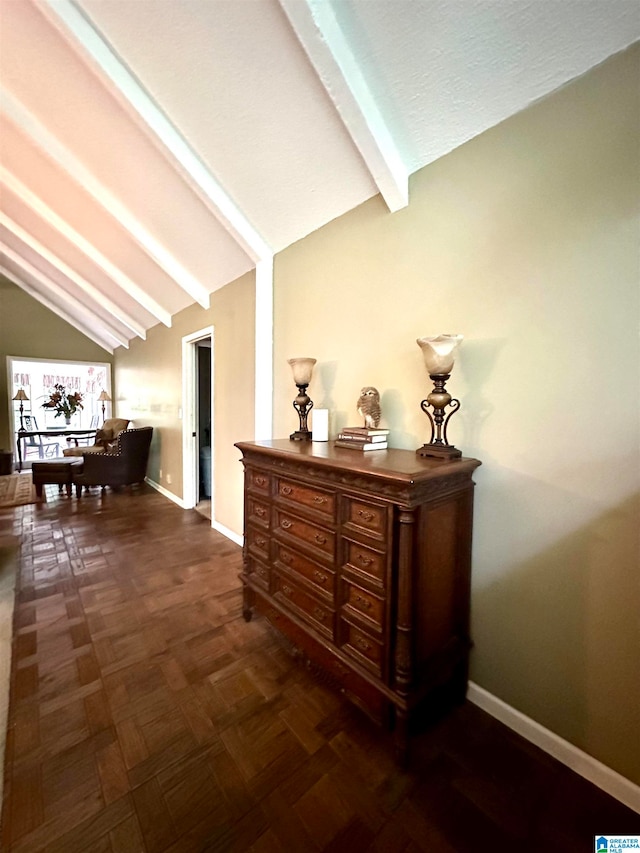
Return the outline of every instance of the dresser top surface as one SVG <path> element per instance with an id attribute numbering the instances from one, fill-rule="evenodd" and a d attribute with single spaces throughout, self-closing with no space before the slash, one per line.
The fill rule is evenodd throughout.
<path id="1" fill-rule="evenodd" d="M 288 439 L 277 439 L 257 442 L 239 442 L 235 444 L 245 457 L 259 457 L 264 460 L 298 463 L 302 461 L 319 468 L 336 469 L 410 483 L 455 474 L 472 474 L 473 470 L 481 464 L 480 460 L 464 457 L 449 461 L 419 457 L 414 451 L 396 449 L 378 450 L 365 452 L 346 448 L 335 447 L 333 441 L 323 442 L 301 442 Z"/>

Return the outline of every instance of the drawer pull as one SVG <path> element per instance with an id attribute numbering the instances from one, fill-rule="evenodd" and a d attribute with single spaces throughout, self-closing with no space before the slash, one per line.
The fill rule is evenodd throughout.
<path id="1" fill-rule="evenodd" d="M 364 555 L 360 553 L 357 555 L 357 559 L 361 564 L 365 566 L 369 566 L 373 563 L 373 559 Z"/>
<path id="2" fill-rule="evenodd" d="M 263 538 L 256 538 L 256 545 L 261 548 L 264 548 L 266 544 L 266 540 Z"/>
<path id="3" fill-rule="evenodd" d="M 288 530 L 293 526 L 293 522 L 290 521 L 284 518 L 281 522 L 281 527 L 286 530 Z"/>
<path id="4" fill-rule="evenodd" d="M 372 605 L 370 601 L 359 595 L 355 596 L 356 601 L 359 605 L 365 609 L 371 609 Z"/>
<path id="5" fill-rule="evenodd" d="M 281 557 L 282 561 L 286 564 L 291 564 L 293 559 L 293 556 L 287 552 L 281 552 Z"/>
<path id="6" fill-rule="evenodd" d="M 313 572 L 313 577 L 321 584 L 322 584 L 326 583 L 327 577 L 326 575 L 321 572 L 317 570 Z"/>
<path id="7" fill-rule="evenodd" d="M 283 585 L 282 587 L 282 591 L 286 596 L 290 597 L 293 593 L 293 592 L 292 588 L 287 585 Z"/>
<path id="8" fill-rule="evenodd" d="M 319 504 L 317 505 L 322 505 L 327 503 L 327 498 L 323 496 L 314 496 L 314 503 Z"/>
<path id="9" fill-rule="evenodd" d="M 374 514 L 372 512 L 364 510 L 359 510 L 358 513 L 359 517 L 368 522 L 372 520 L 374 518 Z"/>
<path id="10" fill-rule="evenodd" d="M 255 509 L 255 513 L 258 517 L 263 518 L 266 514 L 266 509 L 262 507 L 256 507 Z"/>
<path id="11" fill-rule="evenodd" d="M 317 621 L 324 621 L 326 617 L 326 612 L 320 608 L 319 607 L 315 607 L 313 611 L 314 616 L 319 620 Z"/>
<path id="12" fill-rule="evenodd" d="M 266 478 L 262 476 L 256 476 L 254 479 L 255 484 L 261 487 L 265 485 L 266 485 Z"/>
<path id="13" fill-rule="evenodd" d="M 320 534 L 316 534 L 314 538 L 317 543 L 322 545 L 326 544 L 327 540 L 326 537 Z"/>
<path id="14" fill-rule="evenodd" d="M 263 567 L 256 567 L 258 568 L 256 570 L 259 576 L 265 578 L 267 574 L 267 570 Z"/>
<path id="15" fill-rule="evenodd" d="M 355 641 L 357 646 L 364 651 L 370 651 L 372 647 L 370 643 L 360 636 L 358 636 Z"/>
<path id="16" fill-rule="evenodd" d="M 287 496 L 291 494 L 293 490 L 290 486 L 281 486 L 281 490 L 280 491 L 282 495 Z"/>

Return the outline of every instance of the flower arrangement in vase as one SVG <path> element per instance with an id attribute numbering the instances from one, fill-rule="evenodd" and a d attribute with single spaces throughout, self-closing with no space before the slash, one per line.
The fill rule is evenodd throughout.
<path id="1" fill-rule="evenodd" d="M 42 408 L 55 409 L 55 417 L 64 416 L 66 425 L 69 425 L 71 418 L 78 409 L 83 409 L 82 396 L 81 392 L 75 392 L 67 393 L 65 387 L 60 384 L 56 384 L 53 391 L 51 392 L 49 400 L 42 404 Z"/>

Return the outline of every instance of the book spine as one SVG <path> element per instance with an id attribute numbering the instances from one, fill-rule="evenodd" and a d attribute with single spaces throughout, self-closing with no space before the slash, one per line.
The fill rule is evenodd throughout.
<path id="1" fill-rule="evenodd" d="M 358 433 L 365 434 L 384 434 L 390 431 L 386 428 L 380 428 L 382 427 L 374 428 L 362 427 L 348 426 L 343 427 L 343 431 L 348 432 Z"/>
<path id="2" fill-rule="evenodd" d="M 356 435 L 342 432 L 337 435 L 338 440 L 353 441 L 368 443 L 377 443 L 386 441 L 386 436 L 366 436 Z"/>
<path id="3" fill-rule="evenodd" d="M 334 446 L 341 447 L 353 450 L 357 450 L 362 452 L 367 451 L 382 450 L 386 450 L 388 446 L 386 442 L 380 442 L 374 443 L 355 441 L 345 441 L 338 439 L 334 442 Z"/>

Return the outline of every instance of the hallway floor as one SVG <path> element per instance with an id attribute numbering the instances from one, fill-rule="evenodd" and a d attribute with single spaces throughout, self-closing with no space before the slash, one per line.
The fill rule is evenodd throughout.
<path id="1" fill-rule="evenodd" d="M 18 535 L 22 542 L 17 585 L 2 837 L 6 853 L 91 853 L 229 851 L 304 853 L 308 851 L 477 853 L 481 851 L 592 851 L 594 834 L 638 832 L 639 817 L 468 703 L 413 739 L 411 768 L 405 773 L 393 763 L 390 737 L 294 661 L 264 620 L 242 621 L 239 580 L 242 550 L 219 534 L 196 511 L 184 511 L 148 487 L 117 492 L 93 490 L 77 501 L 48 486 L 47 503 L 0 511 L 0 535 Z"/>

